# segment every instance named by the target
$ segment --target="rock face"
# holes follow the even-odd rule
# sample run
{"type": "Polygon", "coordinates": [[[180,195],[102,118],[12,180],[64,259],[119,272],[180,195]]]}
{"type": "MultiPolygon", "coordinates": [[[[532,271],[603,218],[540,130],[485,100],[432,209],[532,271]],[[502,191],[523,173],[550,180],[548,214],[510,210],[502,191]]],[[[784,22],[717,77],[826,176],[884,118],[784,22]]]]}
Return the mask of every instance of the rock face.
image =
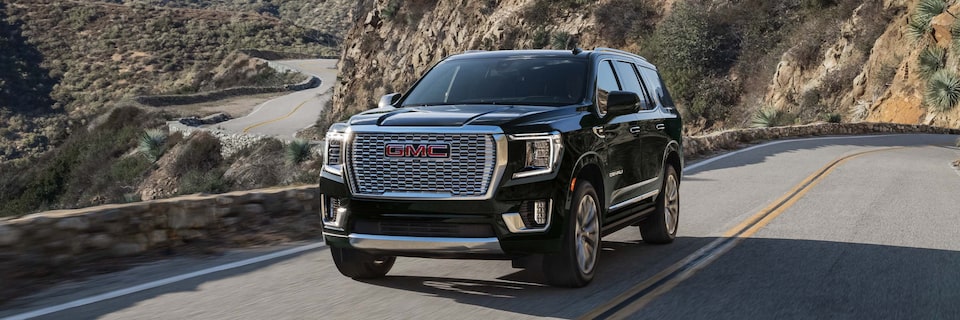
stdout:
{"type": "MultiPolygon", "coordinates": [[[[954,25],[956,18],[947,12],[932,19],[930,34],[919,40],[910,34],[908,24],[919,0],[883,0],[880,8],[883,13],[892,15],[892,19],[883,32],[869,48],[858,47],[850,40],[875,18],[876,12],[866,12],[870,3],[866,2],[855,10],[853,16],[841,26],[840,36],[825,44],[826,49],[822,54],[822,62],[815,66],[805,66],[789,51],[783,56],[764,99],[764,104],[783,110],[799,112],[805,95],[822,98],[821,103],[828,106],[829,111],[840,113],[850,121],[888,122],[906,124],[923,124],[955,128],[960,128],[960,106],[943,112],[930,109],[924,103],[925,82],[918,71],[918,55],[928,45],[951,48],[950,28],[954,25]],[[838,79],[845,82],[838,85],[846,87],[841,92],[829,94],[823,91],[824,84],[838,79]]],[[[945,67],[957,71],[956,57],[949,57],[945,67]]],[[[960,7],[960,2],[949,7],[949,12],[956,12],[960,7]]],[[[960,53],[953,50],[948,56],[960,53]]]]}
{"type": "MultiPolygon", "coordinates": [[[[531,12],[541,0],[460,1],[440,0],[405,1],[387,0],[365,0],[358,2],[353,15],[354,25],[346,35],[332,107],[319,122],[321,128],[355,113],[374,107],[381,95],[408,89],[412,82],[445,56],[469,50],[514,49],[554,47],[553,35],[567,34],[578,47],[614,46],[608,38],[599,38],[614,21],[598,20],[595,9],[615,2],[610,0],[581,3],[573,8],[562,7],[574,1],[550,2],[551,8],[541,13],[531,12]],[[543,45],[543,34],[550,39],[543,45]]],[[[836,113],[846,122],[870,121],[960,127],[960,106],[944,112],[931,110],[924,102],[926,82],[917,72],[919,52],[929,43],[945,48],[953,47],[949,31],[957,19],[947,12],[932,19],[930,34],[922,41],[910,35],[908,23],[919,0],[876,0],[853,4],[854,10],[839,18],[841,25],[823,25],[818,27],[831,28],[821,40],[802,41],[794,38],[784,43],[794,47],[788,49],[770,48],[784,52],[778,64],[768,66],[776,71],[770,79],[768,73],[745,80],[758,89],[740,97],[746,109],[741,124],[749,123],[749,111],[770,107],[805,115],[804,121],[814,121],[829,113],[836,113]]],[[[652,18],[654,23],[670,13],[675,0],[656,0],[646,2],[658,13],[652,18]]],[[[960,50],[949,49],[947,68],[958,69],[960,50]]],[[[719,0],[714,5],[738,5],[735,1],[719,0]]],[[[960,3],[955,2],[949,7],[950,12],[960,12],[960,3]]],[[[625,49],[635,51],[640,44],[627,42],[625,49]]],[[[726,78],[735,79],[756,75],[727,74],[726,78]]],[[[699,126],[690,118],[691,127],[699,126]]]]}
{"type": "MultiPolygon", "coordinates": [[[[465,1],[441,0],[396,1],[392,0],[363,0],[358,4],[354,18],[355,25],[347,34],[333,101],[333,110],[325,114],[322,122],[330,124],[342,116],[373,108],[381,95],[405,90],[430,67],[445,56],[469,50],[477,50],[531,48],[534,35],[522,30],[533,30],[523,12],[535,0],[465,1]]],[[[596,40],[590,7],[595,4],[584,4],[581,10],[560,11],[547,26],[535,26],[543,32],[564,33],[575,36],[582,47],[592,47],[596,40]]]]}

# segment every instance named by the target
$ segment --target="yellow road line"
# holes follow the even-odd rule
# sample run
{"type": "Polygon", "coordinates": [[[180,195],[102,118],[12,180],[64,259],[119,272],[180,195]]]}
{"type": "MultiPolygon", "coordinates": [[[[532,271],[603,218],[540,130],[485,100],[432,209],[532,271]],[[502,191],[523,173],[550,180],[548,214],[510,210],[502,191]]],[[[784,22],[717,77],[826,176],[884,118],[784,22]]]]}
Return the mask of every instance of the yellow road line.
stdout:
{"type": "Polygon", "coordinates": [[[291,111],[287,114],[281,117],[261,122],[248,126],[243,129],[243,133],[248,133],[252,129],[288,118],[301,108],[305,103],[311,101],[309,99],[302,102],[298,105],[291,111]]]}
{"type": "Polygon", "coordinates": [[[856,153],[841,157],[829,163],[809,176],[785,194],[757,213],[724,233],[723,237],[714,241],[641,283],[629,289],[608,302],[583,315],[579,319],[621,319],[637,312],[655,298],[671,289],[711,263],[738,244],[744,239],[750,237],[789,208],[840,165],[859,156],[877,152],[901,149],[901,147],[893,147],[872,150],[856,153]]]}

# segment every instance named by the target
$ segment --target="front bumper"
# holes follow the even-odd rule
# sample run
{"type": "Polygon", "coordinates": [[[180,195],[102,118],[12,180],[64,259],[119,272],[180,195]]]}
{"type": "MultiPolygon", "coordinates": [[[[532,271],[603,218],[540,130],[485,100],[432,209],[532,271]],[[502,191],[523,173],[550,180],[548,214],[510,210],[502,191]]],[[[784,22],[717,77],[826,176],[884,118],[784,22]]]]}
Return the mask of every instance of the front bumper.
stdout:
{"type": "Polygon", "coordinates": [[[361,234],[350,234],[347,238],[352,247],[360,249],[376,251],[392,251],[397,252],[451,254],[476,254],[493,255],[504,254],[497,238],[460,238],[392,236],[361,234]]]}
{"type": "Polygon", "coordinates": [[[330,203],[330,198],[336,198],[343,209],[339,227],[325,225],[323,232],[328,245],[335,247],[348,247],[383,255],[443,258],[463,258],[496,259],[555,252],[560,250],[564,220],[564,187],[558,186],[556,176],[542,178],[538,181],[528,178],[529,183],[515,183],[499,187],[489,200],[394,200],[359,198],[352,197],[343,180],[326,174],[321,177],[320,190],[323,203],[330,203]],[[522,202],[532,200],[549,200],[549,222],[544,230],[534,232],[517,230],[516,226],[507,224],[520,210],[522,202]],[[395,233],[399,225],[406,232],[414,232],[418,234],[395,233]]]}

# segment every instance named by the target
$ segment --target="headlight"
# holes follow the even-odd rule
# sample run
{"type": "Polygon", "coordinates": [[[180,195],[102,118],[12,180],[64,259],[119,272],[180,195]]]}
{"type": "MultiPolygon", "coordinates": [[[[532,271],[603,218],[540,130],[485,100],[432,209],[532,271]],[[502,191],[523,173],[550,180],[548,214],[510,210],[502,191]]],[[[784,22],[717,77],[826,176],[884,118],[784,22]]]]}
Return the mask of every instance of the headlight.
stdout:
{"type": "Polygon", "coordinates": [[[563,147],[560,133],[554,132],[553,133],[533,134],[523,134],[511,135],[510,139],[516,141],[525,141],[524,168],[513,174],[513,178],[520,178],[552,173],[558,167],[561,153],[563,147]]]}
{"type": "Polygon", "coordinates": [[[338,175],[342,175],[342,147],[345,134],[342,132],[335,132],[331,131],[326,134],[326,141],[324,149],[324,162],[323,169],[328,172],[338,175]]]}

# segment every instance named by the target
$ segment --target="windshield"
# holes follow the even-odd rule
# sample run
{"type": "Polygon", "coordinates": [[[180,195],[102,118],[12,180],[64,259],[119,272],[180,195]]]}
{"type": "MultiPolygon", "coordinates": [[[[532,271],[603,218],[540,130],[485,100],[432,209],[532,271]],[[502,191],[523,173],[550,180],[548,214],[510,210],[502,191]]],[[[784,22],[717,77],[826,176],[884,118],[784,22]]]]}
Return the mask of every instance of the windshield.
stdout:
{"type": "Polygon", "coordinates": [[[587,65],[586,61],[562,58],[517,58],[513,59],[493,58],[480,58],[445,61],[434,67],[408,95],[402,106],[442,105],[461,104],[511,104],[557,106],[574,104],[583,100],[587,65]]]}

